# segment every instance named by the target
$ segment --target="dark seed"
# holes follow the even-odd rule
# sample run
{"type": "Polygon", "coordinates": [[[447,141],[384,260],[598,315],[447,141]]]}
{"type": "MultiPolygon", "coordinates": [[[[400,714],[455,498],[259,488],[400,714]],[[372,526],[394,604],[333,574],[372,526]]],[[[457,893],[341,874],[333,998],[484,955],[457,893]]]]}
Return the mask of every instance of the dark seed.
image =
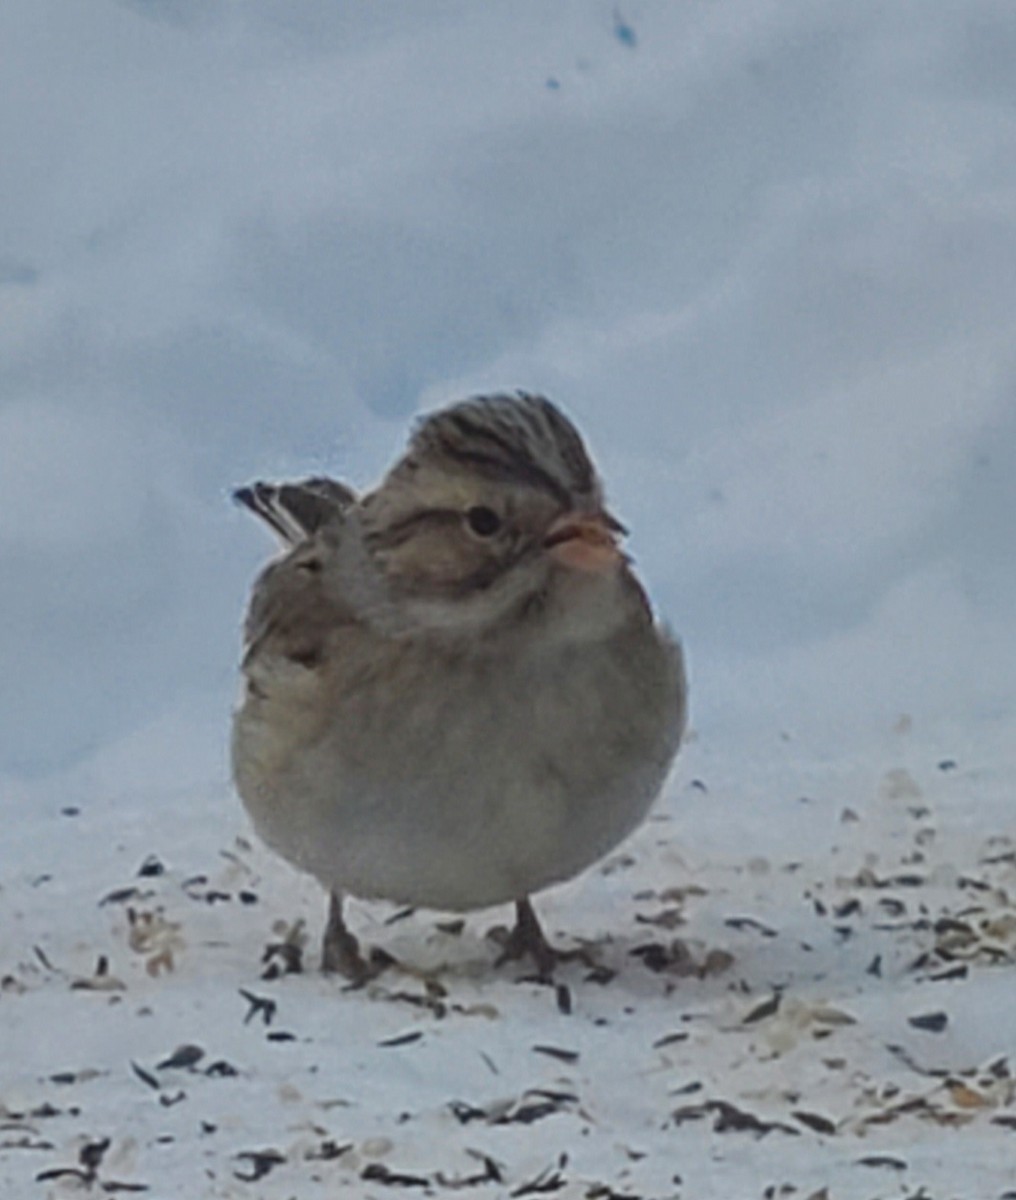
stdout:
{"type": "Polygon", "coordinates": [[[562,1062],[569,1063],[577,1062],[580,1056],[578,1052],[548,1045],[542,1045],[538,1044],[533,1046],[534,1051],[557,1059],[562,1062]]]}
{"type": "Polygon", "coordinates": [[[132,1069],[138,1078],[148,1086],[155,1090],[159,1090],[161,1085],[156,1077],[133,1061],[131,1061],[131,1065],[132,1069]]]}
{"type": "Polygon", "coordinates": [[[743,1019],[742,1024],[751,1024],[768,1018],[776,1014],[779,1009],[781,1001],[781,994],[777,992],[772,996],[755,1007],[743,1019]]]}
{"type": "Polygon", "coordinates": [[[202,1047],[192,1044],[185,1044],[180,1046],[175,1050],[164,1060],[157,1065],[157,1070],[186,1068],[194,1065],[204,1056],[205,1052],[202,1047]]]}
{"type": "Polygon", "coordinates": [[[836,1133],[836,1124],[828,1118],[819,1114],[805,1111],[796,1111],[792,1113],[794,1118],[807,1127],[820,1134],[832,1135],[836,1133]]]}
{"type": "Polygon", "coordinates": [[[423,1035],[422,1031],[417,1030],[405,1034],[399,1035],[383,1040],[377,1044],[380,1047],[389,1048],[398,1047],[414,1043],[422,1039],[423,1035]]]}
{"type": "Polygon", "coordinates": [[[938,1011],[908,1018],[908,1023],[913,1027],[927,1032],[940,1033],[945,1029],[948,1023],[948,1015],[944,1012],[938,1011]]]}

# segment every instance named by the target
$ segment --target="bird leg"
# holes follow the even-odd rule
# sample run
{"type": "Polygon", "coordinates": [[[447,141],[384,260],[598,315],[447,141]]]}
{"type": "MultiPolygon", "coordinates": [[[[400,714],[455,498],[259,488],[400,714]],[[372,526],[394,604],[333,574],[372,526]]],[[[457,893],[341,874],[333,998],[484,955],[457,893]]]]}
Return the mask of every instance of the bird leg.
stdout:
{"type": "Polygon", "coordinates": [[[329,895],[328,917],[323,939],[322,952],[322,970],[327,973],[338,973],[348,978],[354,983],[362,985],[377,975],[382,968],[377,962],[366,960],[361,953],[357,938],[348,930],[343,918],[341,893],[333,890],[329,895]]]}
{"type": "Polygon", "coordinates": [[[527,897],[516,902],[516,924],[503,940],[500,956],[497,961],[497,966],[529,956],[535,964],[540,979],[548,981],[552,978],[554,969],[559,962],[579,958],[587,959],[583,950],[562,951],[555,948],[546,938],[531,903],[527,897]]]}

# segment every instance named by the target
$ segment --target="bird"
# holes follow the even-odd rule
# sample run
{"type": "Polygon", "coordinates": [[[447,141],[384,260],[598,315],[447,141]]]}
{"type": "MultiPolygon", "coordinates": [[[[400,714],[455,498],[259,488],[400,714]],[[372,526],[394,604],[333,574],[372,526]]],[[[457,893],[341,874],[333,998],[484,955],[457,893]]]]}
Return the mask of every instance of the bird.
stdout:
{"type": "Polygon", "coordinates": [[[343,915],[347,895],[454,913],[513,903],[516,917],[498,962],[531,958],[540,978],[549,978],[564,954],[548,942],[532,904],[532,895],[575,876],[607,855],[642,823],[665,783],[687,720],[687,680],[681,644],[655,614],[621,544],[627,530],[606,506],[602,483],[575,424],[548,398],[523,391],[472,396],[418,419],[404,451],[378,485],[363,494],[329,477],[242,486],[233,495],[273,530],[283,546],[255,581],[245,619],[241,698],[233,716],[231,752],[234,783],[258,836],[268,847],[322,884],[329,896],[320,965],[362,984],[373,970],[343,915]]]}

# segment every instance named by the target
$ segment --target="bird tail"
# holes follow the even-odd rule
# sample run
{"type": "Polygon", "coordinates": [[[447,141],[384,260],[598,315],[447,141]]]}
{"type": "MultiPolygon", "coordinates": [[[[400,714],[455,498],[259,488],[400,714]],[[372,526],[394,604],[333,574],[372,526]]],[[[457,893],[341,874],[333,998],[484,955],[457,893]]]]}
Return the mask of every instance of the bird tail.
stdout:
{"type": "Polygon", "coordinates": [[[233,491],[233,500],[249,509],[264,521],[281,539],[285,545],[295,545],[317,532],[321,527],[336,520],[356,499],[355,493],[343,484],[325,477],[314,477],[295,483],[272,484],[259,481],[233,491]]]}

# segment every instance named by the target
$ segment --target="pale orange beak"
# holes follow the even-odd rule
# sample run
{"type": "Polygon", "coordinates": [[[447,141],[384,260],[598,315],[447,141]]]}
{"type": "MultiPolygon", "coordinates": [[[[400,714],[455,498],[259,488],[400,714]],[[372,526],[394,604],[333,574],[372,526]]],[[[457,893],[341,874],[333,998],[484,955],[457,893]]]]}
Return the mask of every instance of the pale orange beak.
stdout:
{"type": "Polygon", "coordinates": [[[555,521],[548,531],[544,544],[551,557],[560,564],[578,570],[595,573],[602,573],[614,568],[624,560],[618,544],[618,537],[625,532],[624,527],[606,512],[593,514],[566,514],[555,521]]]}

